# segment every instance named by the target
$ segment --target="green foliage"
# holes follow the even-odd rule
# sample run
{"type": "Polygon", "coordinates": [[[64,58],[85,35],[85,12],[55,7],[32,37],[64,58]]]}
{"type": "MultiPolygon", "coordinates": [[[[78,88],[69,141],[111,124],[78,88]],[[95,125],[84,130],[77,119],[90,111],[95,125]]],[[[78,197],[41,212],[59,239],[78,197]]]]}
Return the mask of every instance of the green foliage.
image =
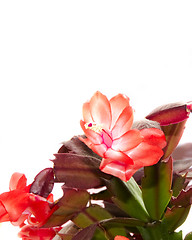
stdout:
{"type": "MultiPolygon", "coordinates": [[[[92,206],[88,207],[81,212],[75,217],[72,220],[78,227],[83,229],[93,225],[96,224],[97,224],[97,229],[95,229],[95,233],[93,239],[106,239],[104,238],[106,235],[107,239],[111,239],[118,235],[118,234],[126,236],[126,233],[124,227],[119,224],[120,225],[114,225],[107,223],[106,221],[102,222],[102,220],[110,219],[113,221],[112,215],[109,213],[103,208],[97,205],[90,205],[92,206]]],[[[136,225],[131,222],[132,224],[134,225],[136,225]]]]}
{"type": "Polygon", "coordinates": [[[185,237],[184,240],[192,240],[192,232],[188,233],[185,237]]]}
{"type": "Polygon", "coordinates": [[[147,210],[153,220],[159,220],[161,219],[166,208],[169,202],[172,195],[171,187],[172,179],[172,158],[170,158],[169,161],[165,162],[159,162],[158,164],[148,167],[144,167],[144,172],[145,176],[142,180],[142,189],[143,199],[147,210]]]}
{"type": "Polygon", "coordinates": [[[132,177],[128,182],[124,182],[117,178],[113,178],[107,186],[112,195],[111,199],[119,208],[126,212],[129,216],[148,222],[150,218],[148,214],[143,201],[142,194],[141,190],[138,185],[132,177]]]}

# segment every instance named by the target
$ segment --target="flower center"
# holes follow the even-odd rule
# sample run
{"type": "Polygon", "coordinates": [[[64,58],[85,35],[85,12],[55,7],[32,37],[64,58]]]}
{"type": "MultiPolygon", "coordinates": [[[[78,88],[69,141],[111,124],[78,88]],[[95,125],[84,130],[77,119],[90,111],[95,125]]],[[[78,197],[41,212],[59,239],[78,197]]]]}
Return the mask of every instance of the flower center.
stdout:
{"type": "Polygon", "coordinates": [[[89,123],[87,123],[84,125],[86,129],[90,129],[97,133],[99,133],[103,131],[102,125],[91,122],[89,123]]]}
{"type": "Polygon", "coordinates": [[[106,148],[110,148],[112,144],[113,140],[110,133],[103,128],[101,124],[97,124],[93,122],[89,122],[91,123],[87,123],[84,125],[86,129],[90,129],[94,131],[95,132],[100,134],[103,140],[103,143],[108,147],[106,148]]]}

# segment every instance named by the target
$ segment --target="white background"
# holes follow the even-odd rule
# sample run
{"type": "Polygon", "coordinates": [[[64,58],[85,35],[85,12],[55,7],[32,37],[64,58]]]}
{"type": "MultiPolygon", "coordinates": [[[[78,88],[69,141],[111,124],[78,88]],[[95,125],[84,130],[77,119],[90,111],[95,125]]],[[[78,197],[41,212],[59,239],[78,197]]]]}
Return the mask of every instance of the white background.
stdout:
{"type": "MultiPolygon", "coordinates": [[[[82,133],[79,124],[81,117],[82,104],[91,97],[94,92],[98,90],[110,97],[119,93],[123,93],[129,96],[137,118],[142,118],[154,108],[162,104],[178,101],[192,101],[191,83],[192,77],[192,1],[90,1],[43,1],[39,0],[27,1],[1,1],[0,3],[0,156],[1,160],[0,183],[0,192],[7,191],[10,177],[13,172],[17,171],[25,173],[30,183],[38,172],[44,168],[53,166],[49,159],[51,159],[60,146],[60,142],[70,139],[73,135],[82,133]]],[[[18,229],[3,223],[0,228],[1,239],[16,239],[18,229]]],[[[183,141],[192,141],[192,121],[187,127],[183,141]]],[[[192,230],[190,223],[192,219],[191,214],[188,221],[182,227],[184,234],[192,230]]]]}

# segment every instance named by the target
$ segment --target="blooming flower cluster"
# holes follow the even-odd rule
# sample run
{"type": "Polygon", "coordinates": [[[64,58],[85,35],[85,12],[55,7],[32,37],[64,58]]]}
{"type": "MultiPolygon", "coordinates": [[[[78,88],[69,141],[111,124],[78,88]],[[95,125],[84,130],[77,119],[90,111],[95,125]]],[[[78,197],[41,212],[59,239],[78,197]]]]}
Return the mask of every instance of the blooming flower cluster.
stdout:
{"type": "Polygon", "coordinates": [[[189,184],[192,177],[191,169],[192,165],[192,144],[177,146],[182,136],[186,122],[192,110],[192,103],[182,103],[170,104],[157,108],[139,122],[134,122],[133,110],[129,103],[129,98],[123,94],[119,94],[109,100],[100,92],[96,92],[89,101],[83,104],[83,118],[80,123],[85,135],[76,136],[64,143],[54,156],[53,163],[53,168],[46,168],[36,175],[33,182],[27,186],[27,179],[25,175],[17,172],[12,175],[9,186],[10,191],[0,194],[0,222],[8,221],[20,228],[18,236],[24,240],[95,240],[99,239],[106,240],[192,240],[192,232],[183,239],[182,232],[175,231],[186,219],[192,203],[192,188],[189,184]],[[52,192],[53,188],[58,183],[62,183],[63,196],[54,201],[52,192]]]}

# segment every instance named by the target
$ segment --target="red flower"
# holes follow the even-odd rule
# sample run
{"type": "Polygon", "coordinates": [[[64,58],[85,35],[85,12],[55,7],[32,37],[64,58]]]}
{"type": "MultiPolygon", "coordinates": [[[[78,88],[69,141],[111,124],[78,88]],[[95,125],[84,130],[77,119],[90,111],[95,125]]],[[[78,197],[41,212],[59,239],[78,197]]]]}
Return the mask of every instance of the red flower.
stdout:
{"type": "Polygon", "coordinates": [[[116,240],[129,240],[129,239],[123,236],[117,236],[113,239],[116,240]]]}
{"type": "Polygon", "coordinates": [[[23,226],[26,219],[27,219],[29,224],[37,226],[41,225],[49,215],[51,210],[49,205],[50,205],[47,199],[29,192],[30,188],[30,185],[26,185],[27,180],[24,174],[18,173],[14,173],[11,178],[9,186],[10,191],[0,194],[0,222],[10,221],[13,224],[19,226],[23,226]]]}
{"type": "Polygon", "coordinates": [[[49,228],[36,228],[29,225],[25,225],[18,234],[18,236],[24,240],[52,240],[56,234],[58,232],[62,229],[61,227],[49,228]]]}
{"type": "Polygon", "coordinates": [[[120,178],[125,181],[129,180],[132,175],[140,168],[144,166],[149,166],[157,163],[163,154],[162,148],[164,148],[166,144],[164,133],[160,129],[152,128],[139,130],[135,129],[131,129],[133,121],[133,111],[129,103],[129,98],[124,95],[120,94],[109,100],[104,95],[99,92],[96,92],[88,103],[87,101],[83,106],[83,121],[81,121],[81,126],[87,138],[86,139],[80,138],[86,145],[103,158],[99,168],[104,172],[108,173],[120,178]]]}

